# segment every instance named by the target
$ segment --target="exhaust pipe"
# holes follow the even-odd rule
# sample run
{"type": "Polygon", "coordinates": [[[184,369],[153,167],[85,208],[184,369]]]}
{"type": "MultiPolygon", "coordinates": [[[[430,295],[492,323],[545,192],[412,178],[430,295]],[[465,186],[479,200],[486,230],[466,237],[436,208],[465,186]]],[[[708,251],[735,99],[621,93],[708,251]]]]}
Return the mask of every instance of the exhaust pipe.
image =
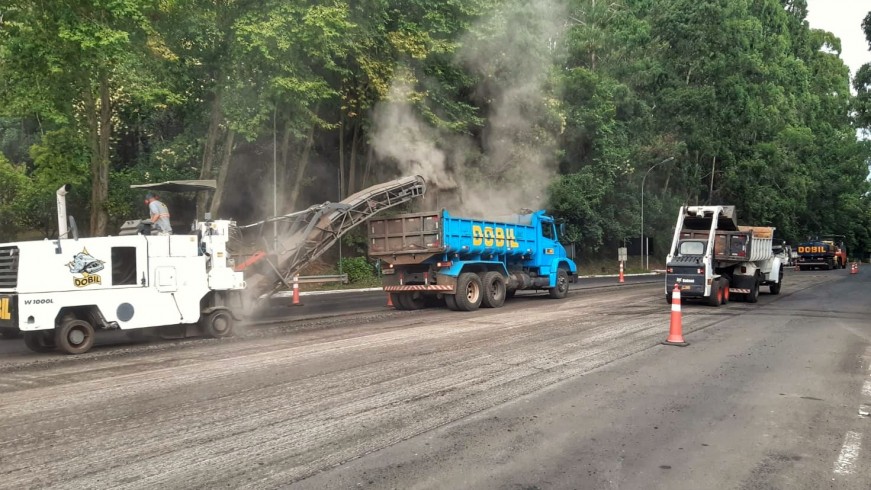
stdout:
{"type": "Polygon", "coordinates": [[[71,184],[65,184],[56,191],[58,216],[58,239],[65,238],[68,233],[67,216],[65,196],[71,189],[71,184]]]}

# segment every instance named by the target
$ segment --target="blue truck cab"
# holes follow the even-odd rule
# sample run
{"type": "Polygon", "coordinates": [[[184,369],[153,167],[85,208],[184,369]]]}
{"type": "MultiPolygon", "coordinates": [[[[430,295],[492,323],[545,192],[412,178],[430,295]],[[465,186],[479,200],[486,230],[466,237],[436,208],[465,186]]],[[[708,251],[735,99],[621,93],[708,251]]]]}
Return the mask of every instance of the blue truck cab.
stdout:
{"type": "Polygon", "coordinates": [[[577,267],[559,240],[560,227],[543,210],[523,215],[512,215],[495,220],[453,217],[445,209],[437,212],[417,213],[369,220],[368,232],[369,257],[382,260],[382,283],[397,309],[417,309],[442,298],[451,310],[471,311],[481,307],[499,307],[518,290],[546,290],[553,299],[565,298],[570,282],[577,281],[577,267]]]}

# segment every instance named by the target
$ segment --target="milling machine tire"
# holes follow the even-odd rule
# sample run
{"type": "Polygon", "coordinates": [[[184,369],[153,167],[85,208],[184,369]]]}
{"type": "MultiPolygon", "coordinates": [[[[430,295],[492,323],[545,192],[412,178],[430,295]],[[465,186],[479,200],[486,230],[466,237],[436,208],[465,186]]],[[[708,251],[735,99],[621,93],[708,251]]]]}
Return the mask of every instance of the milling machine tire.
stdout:
{"type": "Polygon", "coordinates": [[[55,329],[55,337],[54,342],[58,349],[64,353],[73,355],[82,354],[90,350],[94,343],[95,331],[93,325],[86,321],[78,319],[71,319],[63,321],[59,327],[55,329]]]}
{"type": "Polygon", "coordinates": [[[24,344],[32,351],[38,353],[45,353],[53,351],[55,348],[55,344],[52,331],[34,331],[30,332],[23,332],[24,344]]]}
{"type": "Polygon", "coordinates": [[[480,278],[476,273],[461,273],[457,281],[457,294],[453,297],[457,307],[461,311],[472,311],[476,310],[480,307],[483,297],[483,287],[480,278]]]}
{"type": "Polygon", "coordinates": [[[230,311],[225,309],[219,309],[210,312],[202,316],[198,322],[205,335],[214,338],[222,338],[231,335],[234,327],[234,318],[230,311]]]}
{"type": "Polygon", "coordinates": [[[491,271],[484,274],[482,278],[483,294],[481,306],[488,308],[498,308],[503,306],[506,296],[506,285],[505,280],[501,273],[495,271],[491,271]]]}
{"type": "Polygon", "coordinates": [[[730,285],[728,279],[721,279],[721,290],[723,294],[721,304],[724,305],[728,304],[730,296],[730,292],[729,287],[730,285]]]}
{"type": "Polygon", "coordinates": [[[556,286],[548,289],[549,297],[553,299],[561,299],[565,298],[568,292],[569,287],[568,276],[566,269],[560,268],[557,274],[556,286]]]}

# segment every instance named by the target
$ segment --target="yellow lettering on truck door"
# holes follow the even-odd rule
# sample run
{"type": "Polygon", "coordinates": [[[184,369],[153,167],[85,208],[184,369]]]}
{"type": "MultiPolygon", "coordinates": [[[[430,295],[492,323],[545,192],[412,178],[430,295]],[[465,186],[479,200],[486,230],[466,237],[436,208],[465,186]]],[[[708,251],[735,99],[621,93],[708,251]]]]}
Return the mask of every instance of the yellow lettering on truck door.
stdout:
{"type": "Polygon", "coordinates": [[[484,234],[482,228],[478,225],[472,225],[473,246],[479,246],[483,244],[483,238],[484,234]]]}

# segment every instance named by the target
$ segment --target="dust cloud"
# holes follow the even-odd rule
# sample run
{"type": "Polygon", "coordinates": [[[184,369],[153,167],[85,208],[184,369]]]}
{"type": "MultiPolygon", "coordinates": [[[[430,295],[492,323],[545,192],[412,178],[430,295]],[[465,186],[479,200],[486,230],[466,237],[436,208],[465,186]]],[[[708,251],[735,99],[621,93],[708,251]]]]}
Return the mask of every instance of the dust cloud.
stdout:
{"type": "Polygon", "coordinates": [[[412,78],[400,68],[387,100],[377,105],[374,112],[375,129],[373,137],[373,148],[380,161],[394,163],[401,175],[419,174],[427,179],[430,194],[437,194],[426,201],[466,216],[494,216],[514,213],[522,208],[539,209],[546,204],[548,186],[557,172],[556,139],[562,125],[555,109],[558,98],[547,84],[554,65],[555,47],[565,27],[566,7],[557,0],[533,1],[516,0],[503,3],[499,10],[483,16],[484,20],[466,35],[454,61],[476,75],[478,81],[471,99],[486,117],[483,127],[472,136],[459,136],[431,125],[419,116],[411,101],[420,94],[406,82],[412,78]]]}

